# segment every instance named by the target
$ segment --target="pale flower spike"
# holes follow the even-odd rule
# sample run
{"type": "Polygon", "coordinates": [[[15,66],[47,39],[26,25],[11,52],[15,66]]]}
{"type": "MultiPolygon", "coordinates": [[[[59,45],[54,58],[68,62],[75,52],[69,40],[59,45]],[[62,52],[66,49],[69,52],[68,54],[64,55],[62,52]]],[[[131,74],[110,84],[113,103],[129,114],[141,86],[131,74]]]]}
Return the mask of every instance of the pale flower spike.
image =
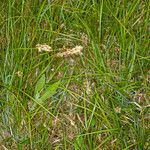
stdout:
{"type": "Polygon", "coordinates": [[[73,55],[82,55],[82,53],[83,47],[81,46],[77,46],[71,49],[66,50],[68,51],[58,53],[57,52],[56,57],[67,57],[73,55]]]}
{"type": "Polygon", "coordinates": [[[43,52],[41,51],[49,52],[53,51],[51,47],[45,44],[37,44],[36,47],[38,50],[38,52],[43,52]]]}

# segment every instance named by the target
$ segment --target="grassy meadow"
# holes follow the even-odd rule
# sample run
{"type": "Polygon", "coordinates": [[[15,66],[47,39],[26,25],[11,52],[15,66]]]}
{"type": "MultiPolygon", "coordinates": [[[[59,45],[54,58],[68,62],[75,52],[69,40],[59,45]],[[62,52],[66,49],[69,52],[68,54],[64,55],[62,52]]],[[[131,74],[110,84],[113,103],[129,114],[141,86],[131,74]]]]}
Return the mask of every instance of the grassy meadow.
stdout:
{"type": "Polygon", "coordinates": [[[150,31],[150,0],[44,0],[1,0],[0,3],[0,150],[146,150],[150,149],[150,91],[150,51],[149,47],[150,31]]]}

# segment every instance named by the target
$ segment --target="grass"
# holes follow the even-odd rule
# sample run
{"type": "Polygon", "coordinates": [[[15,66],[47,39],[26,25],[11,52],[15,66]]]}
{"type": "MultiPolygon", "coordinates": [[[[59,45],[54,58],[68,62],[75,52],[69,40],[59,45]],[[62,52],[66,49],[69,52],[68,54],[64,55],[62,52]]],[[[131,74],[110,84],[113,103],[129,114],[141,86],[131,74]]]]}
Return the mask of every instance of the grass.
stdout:
{"type": "Polygon", "coordinates": [[[149,33],[150,2],[147,0],[143,1],[137,0],[129,1],[103,0],[99,1],[95,0],[74,0],[38,1],[25,0],[20,1],[10,0],[11,1],[0,1],[0,43],[1,47],[0,60],[0,138],[0,149],[9,150],[17,149],[22,150],[30,149],[37,150],[68,150],[72,149],[79,150],[112,150],[116,149],[121,150],[138,149],[136,150],[149,149],[150,140],[149,133],[150,123],[149,113],[150,87],[150,66],[149,33]],[[70,55],[67,57],[55,57],[62,52],[65,56],[65,52],[76,47],[78,45],[83,47],[82,55],[70,55]],[[54,50],[51,52],[39,52],[35,45],[44,43],[48,44],[54,50]]]}

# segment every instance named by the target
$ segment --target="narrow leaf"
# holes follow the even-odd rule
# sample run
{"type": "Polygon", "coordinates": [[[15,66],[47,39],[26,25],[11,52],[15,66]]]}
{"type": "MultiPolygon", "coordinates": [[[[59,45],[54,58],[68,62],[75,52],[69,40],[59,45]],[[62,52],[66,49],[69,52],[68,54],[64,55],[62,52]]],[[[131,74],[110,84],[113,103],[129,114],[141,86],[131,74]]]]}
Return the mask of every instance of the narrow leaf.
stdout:
{"type": "Polygon", "coordinates": [[[53,95],[54,95],[60,83],[60,81],[57,82],[53,84],[48,86],[45,91],[43,95],[41,96],[40,101],[41,103],[53,95]]]}
{"type": "Polygon", "coordinates": [[[45,74],[43,74],[41,78],[37,81],[35,88],[35,94],[41,91],[45,84],[45,74]]]}

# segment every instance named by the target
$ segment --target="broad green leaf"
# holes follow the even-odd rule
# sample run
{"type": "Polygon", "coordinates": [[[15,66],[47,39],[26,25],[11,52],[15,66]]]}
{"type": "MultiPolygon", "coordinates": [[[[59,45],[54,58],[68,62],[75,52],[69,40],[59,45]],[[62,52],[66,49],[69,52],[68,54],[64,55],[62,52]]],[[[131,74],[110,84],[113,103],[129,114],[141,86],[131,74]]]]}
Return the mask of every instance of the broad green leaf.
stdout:
{"type": "Polygon", "coordinates": [[[33,111],[37,105],[38,102],[39,104],[40,102],[39,103],[40,95],[37,91],[37,93],[35,93],[34,98],[37,103],[34,103],[31,107],[30,110],[31,111],[33,111]]]}
{"type": "Polygon", "coordinates": [[[45,74],[43,74],[41,78],[37,81],[35,88],[35,94],[41,91],[45,84],[45,74]]]}
{"type": "Polygon", "coordinates": [[[38,93],[36,93],[34,97],[37,102],[40,97],[40,94],[38,93]]]}
{"type": "Polygon", "coordinates": [[[53,84],[48,86],[44,92],[44,93],[39,100],[40,104],[41,103],[53,95],[54,95],[60,83],[60,81],[57,82],[53,84]]]}

